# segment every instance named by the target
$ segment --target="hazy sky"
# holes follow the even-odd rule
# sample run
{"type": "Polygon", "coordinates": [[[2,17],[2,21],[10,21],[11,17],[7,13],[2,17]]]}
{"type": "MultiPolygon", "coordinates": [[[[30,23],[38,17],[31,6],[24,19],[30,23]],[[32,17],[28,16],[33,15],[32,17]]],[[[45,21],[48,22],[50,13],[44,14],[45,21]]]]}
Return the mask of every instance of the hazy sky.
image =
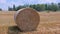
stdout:
{"type": "Polygon", "coordinates": [[[17,7],[19,5],[30,4],[36,4],[47,3],[53,3],[51,2],[56,3],[60,2],[60,0],[0,0],[0,8],[4,9],[2,10],[7,10],[9,5],[9,7],[12,7],[14,3],[17,7]]]}

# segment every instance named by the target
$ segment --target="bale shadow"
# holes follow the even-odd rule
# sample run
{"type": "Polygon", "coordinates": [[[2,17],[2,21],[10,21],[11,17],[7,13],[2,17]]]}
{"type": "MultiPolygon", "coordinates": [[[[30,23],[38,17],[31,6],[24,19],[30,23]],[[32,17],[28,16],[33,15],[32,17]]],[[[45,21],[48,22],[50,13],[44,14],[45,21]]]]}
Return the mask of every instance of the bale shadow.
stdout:
{"type": "Polygon", "coordinates": [[[8,34],[18,34],[18,32],[22,32],[22,30],[21,30],[16,26],[11,26],[9,27],[8,28],[8,34]]]}
{"type": "MultiPolygon", "coordinates": [[[[8,29],[8,34],[18,34],[19,32],[22,33],[24,33],[22,32],[27,33],[21,30],[21,28],[20,30],[18,26],[9,26],[8,29]]],[[[31,31],[27,31],[30,32],[35,31],[37,30],[33,30],[31,31]]]]}

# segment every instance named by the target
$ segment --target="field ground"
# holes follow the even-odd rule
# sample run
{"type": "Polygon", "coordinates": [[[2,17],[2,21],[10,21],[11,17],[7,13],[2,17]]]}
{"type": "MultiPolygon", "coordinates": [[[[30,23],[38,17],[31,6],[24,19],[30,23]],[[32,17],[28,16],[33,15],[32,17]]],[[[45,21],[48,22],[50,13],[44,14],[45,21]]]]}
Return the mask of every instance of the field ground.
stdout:
{"type": "MultiPolygon", "coordinates": [[[[21,34],[19,33],[24,34],[60,34],[60,12],[49,12],[51,13],[43,12],[38,12],[40,16],[40,22],[37,28],[37,31],[29,32],[21,33],[23,32],[18,32],[18,34],[21,34]]],[[[8,31],[8,27],[11,26],[15,26],[16,25],[14,19],[14,14],[17,13],[13,11],[5,12],[1,12],[0,10],[0,34],[8,34],[6,32],[8,31]],[[4,27],[5,27],[5,28],[4,29],[4,27]]]]}

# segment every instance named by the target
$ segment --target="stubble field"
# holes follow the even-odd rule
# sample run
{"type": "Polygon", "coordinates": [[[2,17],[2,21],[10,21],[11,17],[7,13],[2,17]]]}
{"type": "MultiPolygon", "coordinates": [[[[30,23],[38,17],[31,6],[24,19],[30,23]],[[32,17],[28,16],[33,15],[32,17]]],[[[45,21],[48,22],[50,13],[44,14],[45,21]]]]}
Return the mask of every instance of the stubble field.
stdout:
{"type": "MultiPolygon", "coordinates": [[[[18,34],[60,34],[60,12],[48,12],[50,13],[44,12],[38,12],[40,16],[40,22],[37,28],[37,31],[27,32],[18,32],[18,34]]],[[[15,11],[3,12],[0,11],[0,34],[8,34],[8,29],[9,31],[8,27],[12,26],[16,26],[14,19],[14,15],[16,12],[15,11]]]]}

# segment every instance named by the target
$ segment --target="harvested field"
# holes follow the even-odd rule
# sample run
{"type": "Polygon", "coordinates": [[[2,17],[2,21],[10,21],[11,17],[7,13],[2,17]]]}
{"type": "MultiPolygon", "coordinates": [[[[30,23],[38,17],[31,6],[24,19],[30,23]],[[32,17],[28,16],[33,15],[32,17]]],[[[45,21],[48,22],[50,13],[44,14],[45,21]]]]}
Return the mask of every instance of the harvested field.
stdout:
{"type": "MultiPolygon", "coordinates": [[[[38,12],[40,16],[40,22],[38,28],[37,26],[37,31],[27,32],[18,32],[18,34],[60,34],[60,12],[49,12],[51,13],[43,12],[38,12]]],[[[7,31],[9,30],[8,27],[13,26],[15,26],[16,25],[14,21],[14,14],[17,12],[11,11],[7,12],[0,12],[0,34],[8,34],[7,31]],[[4,33],[4,31],[5,31],[5,32],[4,33]]]]}
{"type": "Polygon", "coordinates": [[[6,25],[11,26],[11,25],[15,25],[14,18],[14,16],[15,12],[13,11],[8,12],[4,12],[0,11],[0,26],[6,25]]]}

